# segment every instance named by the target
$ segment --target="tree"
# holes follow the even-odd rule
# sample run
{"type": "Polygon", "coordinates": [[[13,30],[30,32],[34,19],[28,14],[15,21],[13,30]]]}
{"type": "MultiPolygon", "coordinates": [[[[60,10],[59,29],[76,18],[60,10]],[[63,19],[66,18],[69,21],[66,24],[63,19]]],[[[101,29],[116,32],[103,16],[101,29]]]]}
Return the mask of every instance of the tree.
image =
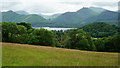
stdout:
{"type": "Polygon", "coordinates": [[[105,40],[101,38],[100,39],[98,38],[99,39],[94,39],[94,43],[96,47],[97,51],[105,51],[104,43],[105,45],[105,40]]]}
{"type": "Polygon", "coordinates": [[[111,38],[106,42],[105,43],[105,51],[116,52],[120,52],[120,34],[117,35],[112,38],[111,38]]]}
{"type": "Polygon", "coordinates": [[[25,43],[23,44],[27,43],[28,39],[28,38],[27,34],[28,36],[27,32],[27,28],[21,25],[17,25],[17,33],[13,35],[11,39],[13,41],[11,42],[20,43],[25,43]]]}
{"type": "Polygon", "coordinates": [[[22,25],[26,27],[27,29],[28,30],[32,28],[30,23],[20,22],[21,23],[17,23],[17,25],[22,25]]]}
{"type": "Polygon", "coordinates": [[[12,37],[12,35],[17,34],[17,27],[15,23],[9,22],[2,22],[2,41],[10,42],[12,37]]]}
{"type": "Polygon", "coordinates": [[[64,42],[65,46],[69,48],[78,49],[90,50],[95,50],[95,45],[92,44],[94,44],[91,40],[93,39],[89,39],[92,37],[88,38],[90,37],[86,35],[89,35],[84,31],[81,29],[73,29],[75,30],[70,30],[72,31],[68,32],[66,38],[64,42]],[[94,49],[92,49],[92,48],[93,48],[94,49]]]}
{"type": "Polygon", "coordinates": [[[114,25],[110,25],[106,23],[102,22],[94,22],[94,23],[87,25],[86,25],[80,28],[87,32],[93,37],[96,38],[100,38],[105,37],[112,36],[118,33],[118,28],[114,25]]]}
{"type": "Polygon", "coordinates": [[[54,45],[53,42],[54,44],[53,38],[54,40],[54,33],[51,31],[49,31],[45,29],[36,29],[32,32],[31,36],[32,36],[29,42],[31,44],[41,45],[50,46],[54,45]],[[34,41],[35,40],[37,41],[34,41]]]}
{"type": "Polygon", "coordinates": [[[17,25],[17,29],[18,29],[17,33],[20,34],[26,34],[27,32],[27,28],[21,25],[17,25]]]}

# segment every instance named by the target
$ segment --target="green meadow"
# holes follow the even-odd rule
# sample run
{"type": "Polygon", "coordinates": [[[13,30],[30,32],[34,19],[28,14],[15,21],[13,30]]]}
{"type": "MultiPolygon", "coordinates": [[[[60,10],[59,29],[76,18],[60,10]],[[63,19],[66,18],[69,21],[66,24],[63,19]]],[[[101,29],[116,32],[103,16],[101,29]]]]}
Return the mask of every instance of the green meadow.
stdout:
{"type": "Polygon", "coordinates": [[[7,43],[2,43],[2,61],[3,59],[2,64],[4,66],[117,66],[118,64],[118,53],[102,52],[86,51],[80,50],[68,49],[60,48],[45,46],[41,46],[31,45],[23,44],[7,43]]]}

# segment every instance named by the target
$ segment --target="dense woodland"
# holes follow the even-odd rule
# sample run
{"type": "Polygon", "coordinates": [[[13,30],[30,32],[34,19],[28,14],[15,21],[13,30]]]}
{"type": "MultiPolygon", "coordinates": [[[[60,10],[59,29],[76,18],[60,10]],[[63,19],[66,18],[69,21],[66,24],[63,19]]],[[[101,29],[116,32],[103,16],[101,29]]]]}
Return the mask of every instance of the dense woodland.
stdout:
{"type": "Polygon", "coordinates": [[[111,25],[101,22],[97,22],[87,25],[84,26],[78,29],[66,30],[68,31],[63,32],[62,30],[60,31],[51,31],[44,29],[34,29],[32,28],[30,23],[27,23],[23,22],[19,23],[5,22],[1,22],[0,24],[3,24],[1,25],[2,27],[2,41],[5,42],[10,42],[14,43],[29,44],[35,45],[48,46],[59,47],[73,49],[85,50],[94,51],[112,52],[120,52],[120,34],[118,33],[118,29],[115,25],[111,25]]]}

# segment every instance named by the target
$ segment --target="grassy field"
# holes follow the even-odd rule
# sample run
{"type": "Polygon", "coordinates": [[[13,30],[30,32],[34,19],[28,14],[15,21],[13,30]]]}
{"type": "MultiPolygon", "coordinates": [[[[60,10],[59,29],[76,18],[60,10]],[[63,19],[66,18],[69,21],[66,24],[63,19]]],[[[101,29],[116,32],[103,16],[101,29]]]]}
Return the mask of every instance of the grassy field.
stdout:
{"type": "Polygon", "coordinates": [[[117,66],[118,64],[118,53],[114,53],[100,52],[84,51],[80,50],[68,49],[52,47],[44,46],[39,46],[23,44],[4,43],[2,43],[2,62],[3,66],[117,66]]]}

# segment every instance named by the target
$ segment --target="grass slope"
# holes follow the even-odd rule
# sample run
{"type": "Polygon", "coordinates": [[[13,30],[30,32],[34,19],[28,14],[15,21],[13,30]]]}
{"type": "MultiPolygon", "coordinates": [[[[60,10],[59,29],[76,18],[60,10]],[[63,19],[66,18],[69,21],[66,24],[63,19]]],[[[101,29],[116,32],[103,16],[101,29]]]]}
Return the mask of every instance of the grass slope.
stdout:
{"type": "Polygon", "coordinates": [[[52,47],[42,46],[29,45],[25,44],[20,44],[6,43],[2,43],[2,49],[3,53],[2,58],[3,56],[2,60],[3,60],[2,62],[3,66],[116,66],[118,63],[118,53],[114,53],[100,52],[83,51],[81,50],[68,49],[52,47]]]}

